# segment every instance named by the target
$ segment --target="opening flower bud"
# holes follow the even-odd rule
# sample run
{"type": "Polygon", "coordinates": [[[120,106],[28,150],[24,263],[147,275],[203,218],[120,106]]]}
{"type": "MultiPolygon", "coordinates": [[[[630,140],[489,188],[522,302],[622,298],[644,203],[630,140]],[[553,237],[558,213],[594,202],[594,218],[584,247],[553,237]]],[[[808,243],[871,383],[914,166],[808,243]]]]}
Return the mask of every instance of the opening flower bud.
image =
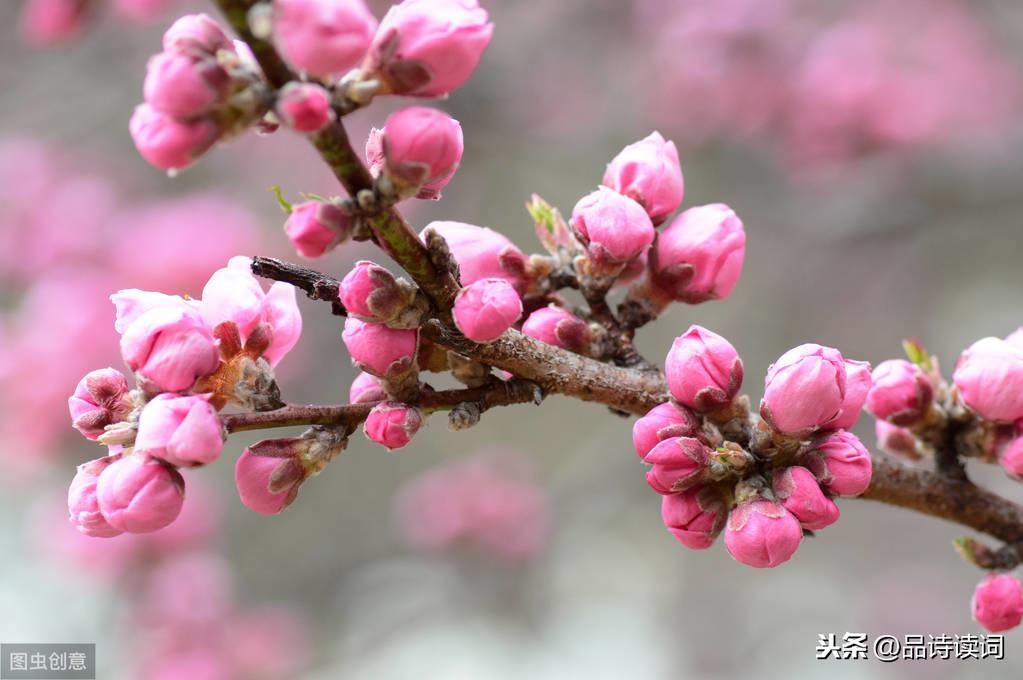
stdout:
{"type": "Polygon", "coordinates": [[[675,339],[666,359],[665,366],[666,379],[673,397],[682,404],[698,411],[708,411],[730,404],[741,386],[743,377],[743,364],[735,348],[723,337],[700,326],[693,325],[682,335],[675,339]]]}
{"type": "Polygon", "coordinates": [[[679,542],[688,548],[696,550],[709,548],[724,526],[728,515],[728,510],[719,492],[712,487],[702,487],[698,486],[678,494],[662,496],[661,518],[669,531],[679,542]]]}
{"type": "Polygon", "coordinates": [[[371,173],[375,178],[385,174],[397,191],[397,195],[401,198],[414,196],[421,199],[438,199],[442,188],[452,179],[460,163],[464,147],[462,129],[458,121],[442,111],[425,107],[409,107],[389,115],[383,129],[372,129],[367,143],[366,154],[371,173]]]}
{"type": "Polygon", "coordinates": [[[961,354],[956,365],[953,380],[960,396],[964,403],[985,419],[1002,422],[1014,422],[1023,418],[1023,349],[1001,339],[990,337],[977,341],[961,354]]]}
{"type": "Polygon", "coordinates": [[[219,354],[212,334],[194,307],[181,305],[177,306],[157,307],[143,313],[128,325],[121,337],[120,345],[122,356],[131,369],[163,391],[184,391],[191,387],[197,378],[212,374],[220,364],[219,354]]]}
{"type": "Polygon", "coordinates": [[[184,497],[184,481],[177,470],[156,458],[143,454],[135,453],[122,457],[108,466],[100,473],[96,490],[99,508],[104,517],[113,528],[130,533],[145,533],[159,530],[173,522],[180,512],[184,497]]]}
{"type": "Polygon", "coordinates": [[[684,180],[677,150],[673,142],[667,141],[656,130],[647,137],[624,148],[608,165],[602,181],[603,185],[639,203],[647,213],[654,225],[659,225],[682,204],[684,193],[684,180]]]}
{"type": "Polygon", "coordinates": [[[183,396],[166,393],[157,396],[146,404],[139,417],[135,448],[137,452],[145,453],[178,467],[187,467],[211,463],[219,457],[224,444],[224,430],[218,414],[205,395],[183,396]]]}
{"type": "Polygon", "coordinates": [[[586,249],[588,258],[597,267],[619,265],[614,273],[621,269],[621,265],[638,256],[653,240],[656,232],[650,219],[639,203],[604,186],[579,200],[574,208],[570,222],[576,236],[586,249]]]}
{"type": "Polygon", "coordinates": [[[489,342],[496,339],[518,321],[523,311],[522,301],[513,287],[503,279],[492,278],[479,280],[461,289],[455,299],[453,310],[454,320],[460,331],[468,338],[476,342],[489,342]]]}
{"type": "Polygon", "coordinates": [[[872,376],[872,386],[869,391],[866,403],[868,410],[876,417],[900,426],[910,426],[922,420],[933,402],[934,388],[930,380],[918,366],[906,360],[898,359],[881,362],[874,370],[872,376]]]}
{"type": "Polygon", "coordinates": [[[761,403],[761,414],[774,429],[785,434],[805,434],[830,423],[838,418],[845,400],[846,382],[846,364],[839,350],[814,344],[804,344],[788,351],[769,367],[766,378],[764,398],[761,403]]]}
{"type": "Polygon", "coordinates": [[[406,446],[423,424],[424,420],[422,412],[413,406],[392,401],[385,401],[375,406],[370,412],[364,424],[364,432],[369,439],[392,450],[406,446]]]}
{"type": "Polygon", "coordinates": [[[692,304],[729,297],[740,277],[745,251],[745,234],[743,224],[732,209],[723,204],[712,204],[688,209],[677,216],[658,237],[651,254],[651,265],[654,278],[659,286],[676,300],[692,304]]]}
{"type": "Polygon", "coordinates": [[[125,375],[112,368],[106,368],[93,371],[84,376],[77,386],[74,393],[68,400],[68,404],[73,426],[85,437],[94,440],[102,435],[106,426],[125,420],[133,409],[125,375]]]}
{"type": "Polygon", "coordinates": [[[588,349],[592,336],[590,329],[586,322],[580,319],[567,310],[553,305],[538,309],[531,313],[522,326],[522,332],[545,343],[580,353],[585,353],[588,349]]]}

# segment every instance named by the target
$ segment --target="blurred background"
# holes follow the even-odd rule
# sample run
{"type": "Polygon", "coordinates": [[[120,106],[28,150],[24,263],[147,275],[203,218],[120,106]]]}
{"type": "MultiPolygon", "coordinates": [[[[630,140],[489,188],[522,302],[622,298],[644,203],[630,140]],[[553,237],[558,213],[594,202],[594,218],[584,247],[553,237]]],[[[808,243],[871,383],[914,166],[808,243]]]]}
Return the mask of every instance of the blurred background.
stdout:
{"type": "MultiPolygon", "coordinates": [[[[716,678],[749,677],[1018,678],[1023,671],[1023,631],[1006,634],[1006,661],[936,662],[814,661],[818,634],[976,634],[968,599],[982,574],[956,557],[951,543],[964,529],[869,501],[842,500],[842,521],[804,544],[791,562],[767,572],[741,566],[719,545],[701,553],[686,551],[666,531],[631,445],[631,424],[600,407],[551,396],[542,407],[497,408],[472,430],[452,434],[437,416],[408,449],[391,454],[360,437],[278,517],[255,516],[239,503],[233,484],[233,457],[257,437],[232,436],[222,461],[186,474],[189,491],[183,516],[165,531],[141,538],[89,539],[67,525],[65,495],[75,465],[99,454],[70,428],[65,400],[88,369],[120,366],[109,293],[128,286],[198,296],[207,277],[233,254],[293,255],[270,186],[329,195],[338,191],[309,145],[289,131],[236,138],[172,180],[143,162],[132,148],[126,121],[140,97],[145,62],[176,15],[210,5],[189,0],[95,0],[91,15],[43,22],[42,0],[0,2],[0,366],[0,641],[97,642],[100,678],[191,680],[307,678],[716,678]]],[[[808,340],[839,347],[846,356],[875,362],[898,355],[900,339],[916,335],[949,366],[972,339],[1011,332],[1023,322],[1023,5],[1013,0],[519,0],[483,0],[497,28],[475,78],[439,105],[461,121],[467,142],[462,168],[439,203],[407,205],[415,227],[437,218],[494,226],[528,252],[538,250],[523,202],[535,191],[568,213],[621,148],[656,129],[679,145],[687,186],[684,206],[726,201],[745,221],[749,243],[743,279],[728,301],[674,309],[639,335],[640,349],[657,361],[691,322],[707,326],[731,339],[744,357],[749,395],[759,400],[765,367],[786,349],[808,340]]],[[[293,402],[342,403],[353,376],[336,317],[301,299],[307,331],[277,373],[285,398],[293,402]]],[[[352,138],[361,139],[401,102],[387,101],[351,116],[352,138]]],[[[370,250],[350,243],[315,265],[340,277],[370,250]]],[[[1006,496],[1023,501],[1023,490],[990,469],[970,472],[1006,496]]],[[[864,416],[857,432],[873,443],[872,422],[864,416]]]]}

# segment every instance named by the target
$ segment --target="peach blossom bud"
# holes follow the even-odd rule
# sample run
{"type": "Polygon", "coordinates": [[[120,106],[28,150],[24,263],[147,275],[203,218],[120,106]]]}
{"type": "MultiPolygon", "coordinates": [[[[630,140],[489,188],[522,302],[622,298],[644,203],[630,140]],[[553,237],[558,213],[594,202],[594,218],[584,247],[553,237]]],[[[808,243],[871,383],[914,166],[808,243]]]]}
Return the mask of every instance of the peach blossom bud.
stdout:
{"type": "Polygon", "coordinates": [[[1005,447],[999,455],[999,462],[1007,474],[1016,479],[1023,481],[1023,434],[1013,438],[1005,447]]]}
{"type": "Polygon", "coordinates": [[[522,333],[548,344],[564,348],[577,353],[585,352],[591,342],[591,332],[586,322],[580,319],[566,309],[553,305],[538,309],[531,313],[522,326],[522,333]]]}
{"type": "Polygon", "coordinates": [[[135,442],[135,451],[146,453],[178,467],[188,467],[211,463],[219,457],[224,444],[224,429],[216,411],[205,395],[181,396],[166,393],[157,396],[145,405],[139,417],[138,432],[135,442]]]}
{"type": "Polygon", "coordinates": [[[175,170],[187,167],[210,148],[218,137],[217,127],[212,121],[203,119],[187,122],[177,120],[158,111],[148,104],[142,104],[136,107],[129,124],[129,130],[137,150],[144,159],[155,167],[164,170],[175,170]]]}
{"type": "Polygon", "coordinates": [[[785,434],[797,434],[809,432],[832,422],[838,418],[845,400],[846,382],[846,363],[839,350],[808,343],[796,347],[786,352],[768,369],[765,385],[765,396],[761,403],[761,414],[774,429],[785,434]]]}
{"type": "Polygon", "coordinates": [[[856,496],[864,492],[870,484],[872,473],[872,464],[870,455],[859,439],[851,432],[840,430],[822,436],[816,441],[813,450],[800,460],[800,464],[811,470],[819,482],[830,493],[841,496],[856,496]]]}
{"type": "Polygon", "coordinates": [[[348,317],[345,322],[342,338],[353,359],[362,370],[381,377],[403,371],[414,365],[418,341],[418,334],[417,330],[395,329],[377,324],[367,323],[353,317],[348,317]]]}
{"type": "Polygon", "coordinates": [[[143,314],[155,308],[169,308],[189,310],[196,307],[195,303],[180,297],[136,289],[123,289],[110,296],[110,300],[115,306],[115,320],[114,327],[118,334],[123,334],[131,324],[143,314]]]}
{"type": "Polygon", "coordinates": [[[235,467],[235,483],[242,503],[252,511],[262,514],[276,514],[284,510],[296,497],[301,483],[309,476],[301,463],[299,456],[306,443],[302,437],[294,437],[261,441],[247,448],[237,460],[235,467]]]}
{"type": "Polygon", "coordinates": [[[732,209],[723,204],[711,204],[688,209],[677,216],[659,236],[652,251],[651,260],[652,271],[657,284],[676,300],[695,305],[713,299],[724,299],[731,293],[740,277],[745,251],[745,234],[743,224],[732,209]]]}
{"type": "Polygon", "coordinates": [[[1012,422],[1023,419],[1023,350],[1006,341],[991,336],[977,341],[961,354],[952,379],[963,402],[982,417],[989,420],[1004,422],[1012,422]]]}
{"type": "Polygon", "coordinates": [[[160,113],[173,118],[184,119],[197,117],[207,113],[225,96],[230,84],[230,77],[213,56],[196,56],[175,52],[163,52],[149,58],[144,85],[144,100],[160,113]]]}
{"type": "Polygon", "coordinates": [[[404,0],[399,4],[391,7],[381,22],[362,70],[382,77],[389,92],[401,95],[424,97],[437,97],[448,93],[460,86],[471,76],[491,38],[493,30],[486,11],[479,7],[477,0],[404,0]]]}
{"type": "Polygon", "coordinates": [[[320,76],[342,73],[356,66],[366,53],[377,27],[377,21],[362,0],[274,0],[273,25],[274,40],[283,57],[297,69],[320,76]]]}
{"type": "Polygon", "coordinates": [[[681,493],[663,496],[661,510],[662,520],[669,531],[679,542],[688,548],[696,550],[709,548],[724,526],[729,513],[719,492],[712,487],[702,487],[698,486],[681,493]]]}
{"type": "Polygon", "coordinates": [[[397,189],[400,197],[416,196],[421,199],[439,199],[441,189],[450,182],[460,163],[464,148],[462,129],[458,121],[442,111],[425,107],[409,107],[390,114],[382,129],[372,129],[366,147],[366,155],[373,177],[385,175],[397,189]]]}
{"type": "Polygon", "coordinates": [[[871,369],[869,362],[845,359],[846,377],[845,395],[842,403],[840,416],[833,422],[824,426],[827,429],[851,429],[857,422],[872,384],[871,369]]]}
{"type": "Polygon", "coordinates": [[[30,44],[41,46],[56,44],[72,38],[79,33],[84,25],[89,7],[89,0],[28,0],[21,11],[19,30],[21,37],[30,44]]]}
{"type": "Polygon", "coordinates": [[[101,512],[98,504],[96,487],[98,479],[103,470],[120,458],[116,454],[83,463],[78,466],[76,475],[72,481],[68,493],[69,521],[82,534],[93,537],[111,537],[120,535],[123,531],[110,525],[101,512]]]}
{"type": "Polygon", "coordinates": [[[106,368],[93,371],[84,376],[77,386],[74,393],[68,400],[68,404],[73,426],[86,438],[94,440],[102,434],[106,426],[127,419],[133,408],[129,394],[129,387],[123,374],[112,368],[106,368]]]}
{"type": "Polygon", "coordinates": [[[875,368],[872,375],[872,386],[868,394],[866,404],[869,411],[876,417],[900,426],[908,426],[919,422],[926,414],[933,400],[934,388],[929,379],[918,366],[906,360],[897,359],[884,361],[875,368]]]}
{"type": "Polygon", "coordinates": [[[630,198],[601,185],[597,190],[580,199],[574,208],[570,222],[575,235],[586,249],[588,258],[598,266],[604,264],[618,265],[626,263],[636,257],[652,243],[656,232],[650,219],[640,204],[630,198]]]}
{"type": "Polygon", "coordinates": [[[875,432],[879,448],[889,454],[903,456],[912,460],[917,460],[921,458],[917,440],[911,431],[882,420],[875,420],[875,432]]]}
{"type": "Polygon", "coordinates": [[[165,51],[189,54],[201,54],[214,55],[220,50],[235,51],[234,44],[218,23],[206,14],[199,13],[182,16],[173,23],[164,34],[162,43],[165,51]]]}
{"type": "Polygon", "coordinates": [[[406,446],[424,423],[422,411],[410,405],[392,401],[386,401],[378,404],[371,410],[364,424],[364,432],[369,439],[392,450],[406,446]]]}
{"type": "Polygon", "coordinates": [[[725,536],[726,549],[735,560],[756,568],[773,568],[789,560],[799,547],[803,535],[798,519],[779,503],[754,496],[750,501],[742,502],[731,511],[726,527],[725,536]]]}
{"type": "Polygon", "coordinates": [[[338,298],[352,316],[368,323],[385,324],[395,319],[407,306],[409,301],[407,292],[387,269],[370,261],[357,261],[353,269],[340,281],[338,298]]]}
{"type": "Polygon", "coordinates": [[[972,617],[986,629],[992,632],[1001,632],[1017,627],[1023,619],[1023,586],[1017,578],[1011,575],[991,573],[977,586],[971,601],[972,617]]]}
{"type": "Polygon", "coordinates": [[[698,325],[692,325],[686,333],[676,338],[667,356],[665,364],[666,379],[673,397],[682,404],[698,411],[709,411],[731,403],[741,386],[743,377],[743,364],[734,347],[723,337],[698,325]]]}
{"type": "Polygon", "coordinates": [[[655,407],[635,422],[632,433],[634,447],[637,455],[642,459],[660,442],[671,437],[692,436],[700,429],[700,422],[696,415],[687,408],[670,402],[666,402],[655,407]]]}
{"type": "Polygon", "coordinates": [[[120,344],[122,356],[131,369],[163,391],[184,391],[191,387],[197,378],[211,374],[219,367],[220,359],[213,335],[196,310],[185,307],[158,307],[142,314],[128,326],[122,335],[120,344]]]}
{"type": "Polygon", "coordinates": [[[522,301],[513,287],[503,279],[492,278],[479,280],[468,286],[461,289],[455,299],[453,313],[456,325],[467,338],[477,342],[489,342],[496,339],[517,322],[523,311],[522,301]]]}
{"type": "Polygon", "coordinates": [[[526,257],[512,242],[503,235],[491,229],[463,223],[447,221],[435,221],[426,226],[420,236],[425,241],[427,231],[433,230],[443,238],[459,266],[461,285],[469,285],[483,278],[502,278],[512,284],[521,295],[525,289],[525,271],[526,257]]]}
{"type": "Polygon", "coordinates": [[[181,509],[184,497],[184,480],[176,470],[158,459],[142,454],[135,453],[121,458],[104,469],[98,477],[97,494],[99,508],[107,522],[114,528],[131,533],[146,533],[161,529],[175,520],[181,509]]]}
{"type": "Polygon", "coordinates": [[[373,403],[386,400],[387,398],[386,392],[379,378],[368,373],[360,372],[353,381],[350,387],[349,396],[349,401],[354,404],[373,403]]]}
{"type": "Polygon", "coordinates": [[[823,494],[815,477],[808,469],[800,466],[794,466],[775,471],[772,488],[777,498],[788,511],[792,513],[804,528],[816,531],[825,528],[838,520],[840,514],[837,505],[823,494]]]}
{"type": "Polygon", "coordinates": [[[327,126],[334,118],[329,93],[321,86],[314,83],[290,82],[279,91],[275,105],[275,112],[282,123],[298,132],[307,133],[315,133],[327,126]]]}
{"type": "Polygon", "coordinates": [[[653,490],[662,495],[677,493],[700,482],[709,463],[711,450],[699,440],[691,437],[670,437],[655,445],[647,454],[643,460],[653,466],[646,472],[646,480],[653,490]]]}
{"type": "Polygon", "coordinates": [[[608,165],[601,184],[636,201],[645,209],[654,225],[659,225],[682,204],[684,192],[684,180],[677,150],[673,142],[666,141],[656,130],[646,138],[626,146],[608,165]]]}
{"type": "Polygon", "coordinates": [[[285,223],[284,229],[290,241],[300,255],[309,258],[319,257],[349,237],[351,218],[337,205],[314,200],[296,204],[285,223]]]}

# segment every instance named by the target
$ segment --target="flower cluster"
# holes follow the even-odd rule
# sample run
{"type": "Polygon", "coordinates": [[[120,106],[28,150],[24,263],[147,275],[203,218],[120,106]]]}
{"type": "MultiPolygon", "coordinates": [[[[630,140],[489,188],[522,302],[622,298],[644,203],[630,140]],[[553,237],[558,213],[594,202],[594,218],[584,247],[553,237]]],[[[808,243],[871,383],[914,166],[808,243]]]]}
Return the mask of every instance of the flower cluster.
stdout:
{"type": "Polygon", "coordinates": [[[871,482],[872,459],[857,437],[847,430],[855,423],[870,388],[870,366],[865,362],[846,360],[837,350],[809,343],[787,351],[769,368],[759,417],[750,411],[748,399],[737,396],[743,380],[743,364],[735,348],[724,338],[700,326],[694,326],[675,340],[666,360],[666,375],[672,400],[653,409],[634,424],[633,441],[637,455],[651,466],[645,475],[651,488],[662,496],[662,520],[675,538],[689,549],[708,549],[723,529],[727,551],[738,561],[754,567],[775,567],[791,559],[806,532],[824,529],[840,517],[834,497],[860,495],[871,482]]]}

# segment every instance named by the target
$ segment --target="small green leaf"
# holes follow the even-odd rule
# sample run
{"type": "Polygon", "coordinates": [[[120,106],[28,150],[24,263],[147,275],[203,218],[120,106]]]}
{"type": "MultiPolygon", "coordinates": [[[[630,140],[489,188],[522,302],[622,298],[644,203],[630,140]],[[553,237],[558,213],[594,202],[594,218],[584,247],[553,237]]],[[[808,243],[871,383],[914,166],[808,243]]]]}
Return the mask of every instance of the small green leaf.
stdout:
{"type": "Polygon", "coordinates": [[[327,203],[331,202],[331,199],[317,194],[311,193],[300,192],[300,196],[304,199],[308,201],[317,201],[323,203],[327,203]]]}
{"type": "Polygon", "coordinates": [[[905,353],[910,361],[926,371],[932,371],[933,365],[931,358],[926,349],[918,339],[914,338],[910,338],[903,341],[902,345],[905,353]]]}
{"type": "Polygon", "coordinates": [[[281,208],[288,216],[293,212],[293,206],[284,196],[281,187],[278,185],[273,185],[268,190],[274,193],[281,208]]]}

